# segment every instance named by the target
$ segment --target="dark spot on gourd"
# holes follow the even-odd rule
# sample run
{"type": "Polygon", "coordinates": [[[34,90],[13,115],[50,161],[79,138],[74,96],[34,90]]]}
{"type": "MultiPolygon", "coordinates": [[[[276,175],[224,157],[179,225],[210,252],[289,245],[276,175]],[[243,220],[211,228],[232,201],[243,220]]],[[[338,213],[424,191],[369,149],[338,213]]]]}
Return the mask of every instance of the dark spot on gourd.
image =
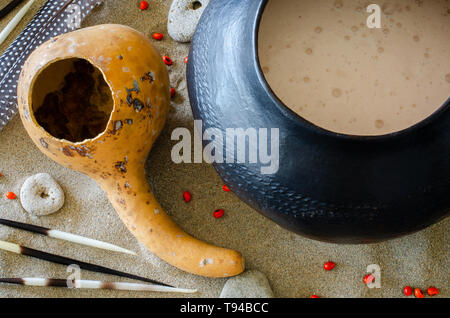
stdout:
{"type": "Polygon", "coordinates": [[[115,164],[115,168],[121,172],[122,173],[126,173],[127,171],[127,169],[126,164],[128,164],[124,161],[120,161],[115,164]]]}
{"type": "Polygon", "coordinates": [[[70,147],[73,151],[74,149],[80,156],[85,157],[92,157],[89,153],[89,148],[85,147],[87,146],[83,146],[77,147],[72,146],[70,147]]]}
{"type": "Polygon", "coordinates": [[[67,146],[63,148],[61,148],[61,152],[62,151],[64,155],[71,157],[73,157],[73,154],[68,146],[67,146]]]}
{"type": "Polygon", "coordinates": [[[137,81],[138,80],[134,80],[134,88],[133,88],[136,93],[140,93],[140,90],[139,85],[137,81]]]}
{"type": "Polygon", "coordinates": [[[132,93],[130,92],[128,92],[126,100],[128,105],[131,106],[133,104],[133,100],[132,93]]]}
{"type": "Polygon", "coordinates": [[[44,148],[48,149],[48,143],[43,139],[45,138],[40,138],[40,140],[39,140],[41,144],[44,148]]]}
{"type": "Polygon", "coordinates": [[[140,89],[137,81],[135,79],[134,81],[133,88],[130,89],[126,87],[125,88],[127,92],[127,96],[126,100],[128,105],[130,106],[135,104],[135,100],[133,97],[133,92],[139,93],[140,91],[140,89]]]}
{"type": "Polygon", "coordinates": [[[125,88],[127,92],[128,93],[137,92],[135,93],[140,93],[140,90],[138,82],[135,79],[133,82],[133,88],[129,88],[125,87],[125,88]]]}
{"type": "Polygon", "coordinates": [[[128,105],[131,106],[133,106],[135,111],[138,112],[140,112],[144,107],[144,103],[140,100],[137,98],[133,98],[133,92],[139,93],[140,91],[140,89],[136,80],[134,82],[134,87],[131,89],[125,88],[127,92],[127,96],[126,100],[128,105]]]}
{"type": "Polygon", "coordinates": [[[135,99],[133,103],[134,110],[137,112],[139,112],[144,108],[144,104],[139,99],[135,99]]]}
{"type": "Polygon", "coordinates": [[[151,71],[150,71],[146,73],[141,77],[141,82],[148,81],[151,83],[153,83],[155,79],[154,73],[151,71]]]}
{"type": "Polygon", "coordinates": [[[111,173],[107,172],[102,172],[100,175],[100,176],[102,179],[106,179],[111,176],[111,173]]]}

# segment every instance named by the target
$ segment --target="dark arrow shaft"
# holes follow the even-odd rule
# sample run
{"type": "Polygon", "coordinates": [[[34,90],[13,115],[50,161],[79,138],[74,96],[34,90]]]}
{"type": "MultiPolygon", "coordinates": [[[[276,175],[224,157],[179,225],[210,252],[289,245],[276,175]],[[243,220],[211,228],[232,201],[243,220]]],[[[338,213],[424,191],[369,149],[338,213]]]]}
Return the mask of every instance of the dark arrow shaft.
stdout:
{"type": "Polygon", "coordinates": [[[20,251],[22,255],[25,255],[39,259],[48,261],[59,264],[68,266],[71,265],[77,265],[82,269],[90,271],[118,276],[146,282],[149,283],[156,284],[169,287],[174,287],[169,285],[150,279],[132,274],[127,273],[119,271],[98,265],[92,264],[69,258],[37,250],[22,246],[20,246],[20,251]]]}

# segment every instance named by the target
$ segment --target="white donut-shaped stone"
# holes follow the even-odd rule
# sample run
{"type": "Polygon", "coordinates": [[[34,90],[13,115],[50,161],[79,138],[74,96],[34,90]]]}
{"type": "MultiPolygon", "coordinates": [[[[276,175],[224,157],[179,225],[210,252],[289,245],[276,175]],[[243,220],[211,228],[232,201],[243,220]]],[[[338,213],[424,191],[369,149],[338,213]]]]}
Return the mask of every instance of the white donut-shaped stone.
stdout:
{"type": "Polygon", "coordinates": [[[56,212],[61,209],[64,204],[65,198],[64,192],[58,183],[47,173],[41,173],[32,176],[25,180],[20,192],[20,200],[23,207],[26,211],[34,215],[41,216],[48,215],[56,212]]]}

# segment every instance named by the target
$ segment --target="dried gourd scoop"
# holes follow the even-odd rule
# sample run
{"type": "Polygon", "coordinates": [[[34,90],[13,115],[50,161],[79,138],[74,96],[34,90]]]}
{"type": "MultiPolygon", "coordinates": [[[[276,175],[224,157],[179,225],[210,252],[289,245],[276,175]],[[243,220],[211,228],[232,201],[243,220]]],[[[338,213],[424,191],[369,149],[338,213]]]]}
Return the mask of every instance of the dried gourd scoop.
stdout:
{"type": "Polygon", "coordinates": [[[20,115],[28,134],[43,153],[62,165],[84,173],[95,179],[106,193],[111,203],[129,230],[154,254],[172,265],[190,273],[211,277],[224,277],[238,275],[244,270],[244,259],[239,252],[214,246],[198,240],[187,234],[170,219],[155,198],[145,176],[145,161],[165,122],[170,104],[170,88],[168,72],[160,56],[145,36],[129,27],[117,25],[99,25],[56,37],[43,44],[32,53],[25,64],[19,79],[18,90],[18,100],[20,115]]]}

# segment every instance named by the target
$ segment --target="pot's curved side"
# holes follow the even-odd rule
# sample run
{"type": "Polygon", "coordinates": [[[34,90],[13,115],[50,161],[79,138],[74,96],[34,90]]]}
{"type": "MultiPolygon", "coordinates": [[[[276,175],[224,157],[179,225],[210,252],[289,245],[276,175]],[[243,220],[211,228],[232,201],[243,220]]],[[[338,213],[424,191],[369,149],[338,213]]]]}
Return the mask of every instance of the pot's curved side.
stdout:
{"type": "Polygon", "coordinates": [[[275,97],[266,83],[259,67],[257,52],[257,34],[260,16],[267,0],[231,0],[227,1],[211,1],[202,17],[193,40],[188,66],[188,83],[189,95],[195,119],[203,119],[203,129],[219,128],[225,137],[227,128],[279,128],[280,141],[279,156],[279,170],[274,174],[261,174],[261,169],[265,164],[216,163],[215,168],[223,179],[241,199],[283,227],[300,234],[320,240],[347,243],[363,243],[384,240],[420,230],[445,217],[450,208],[450,98],[439,111],[421,123],[404,131],[386,136],[372,137],[360,137],[340,135],[321,129],[292,113],[275,97]]]}

